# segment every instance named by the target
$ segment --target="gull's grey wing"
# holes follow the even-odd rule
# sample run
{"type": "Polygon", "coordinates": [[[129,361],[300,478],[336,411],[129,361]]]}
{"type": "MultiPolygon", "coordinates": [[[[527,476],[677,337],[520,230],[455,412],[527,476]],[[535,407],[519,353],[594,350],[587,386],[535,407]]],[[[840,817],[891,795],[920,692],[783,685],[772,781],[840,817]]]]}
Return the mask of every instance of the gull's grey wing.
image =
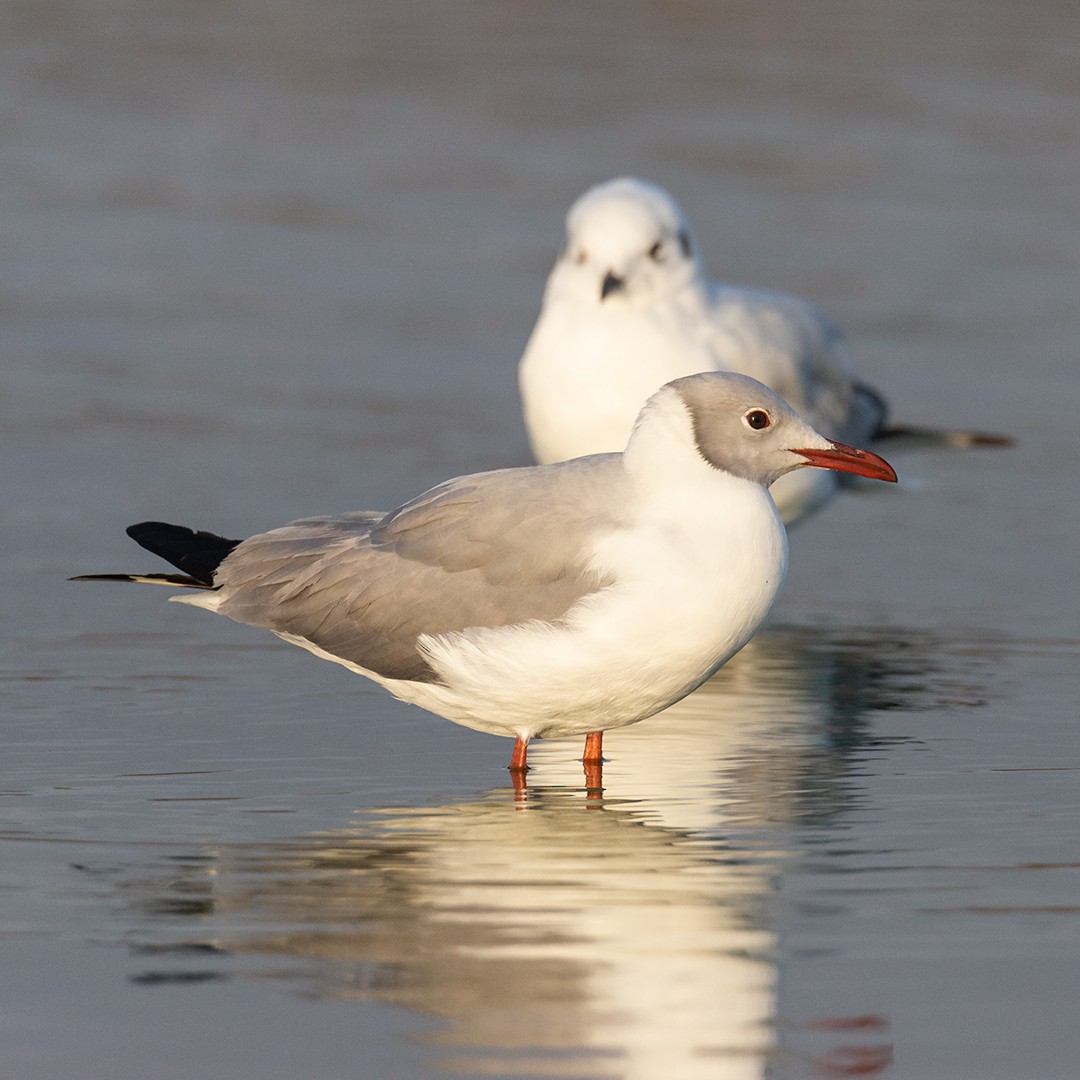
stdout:
{"type": "Polygon", "coordinates": [[[617,454],[555,465],[478,474],[449,481],[386,515],[365,512],[303,520],[244,541],[222,563],[215,580],[220,584],[216,609],[238,621],[305,639],[327,652],[390,679],[431,680],[435,675],[416,645],[419,636],[452,633],[471,626],[505,626],[532,620],[558,620],[580,598],[606,585],[586,564],[593,537],[617,525],[623,475],[617,454]]]}
{"type": "Polygon", "coordinates": [[[789,402],[813,426],[828,437],[858,443],[874,438],[884,421],[885,404],[876,393],[854,381],[849,372],[850,346],[844,334],[821,310],[799,297],[769,291],[713,284],[710,299],[712,342],[720,363],[765,382],[789,402]],[[727,365],[726,356],[743,357],[744,362],[727,365]],[[745,362],[745,357],[754,357],[753,363],[745,362]]]}

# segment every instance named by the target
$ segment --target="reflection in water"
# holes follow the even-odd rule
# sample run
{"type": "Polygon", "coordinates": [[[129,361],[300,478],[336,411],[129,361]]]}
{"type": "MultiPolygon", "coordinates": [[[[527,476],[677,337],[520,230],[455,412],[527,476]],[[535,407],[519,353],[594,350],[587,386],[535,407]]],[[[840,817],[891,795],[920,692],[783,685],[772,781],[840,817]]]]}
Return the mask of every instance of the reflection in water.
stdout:
{"type": "MultiPolygon", "coordinates": [[[[221,949],[231,955],[286,956],[306,961],[292,976],[314,998],[374,999],[452,1021],[432,1039],[453,1054],[452,1068],[477,1073],[699,1077],[758,1077],[773,1038],[769,1025],[775,996],[774,937],[757,924],[766,875],[740,853],[697,841],[693,835],[647,824],[633,805],[589,803],[580,792],[533,790],[523,805],[504,790],[472,802],[376,816],[347,831],[247,849],[205,852],[170,867],[169,877],[129,882],[132,900],[143,914],[168,919],[168,933],[192,934],[192,922],[209,921],[213,939],[185,938],[180,949],[221,949]]],[[[179,979],[206,978],[205,954],[184,955],[179,979]]],[[[138,978],[158,982],[170,975],[151,969],[138,978]]],[[[164,944],[151,923],[152,940],[164,944]]]]}
{"type": "MultiPolygon", "coordinates": [[[[912,635],[861,632],[850,637],[802,628],[773,629],[758,635],[701,689],[654,718],[611,734],[605,745],[604,782],[608,793],[654,800],[651,810],[666,823],[699,831],[717,823],[726,832],[743,821],[752,826],[826,822],[856,796],[849,774],[853,755],[881,748],[890,741],[868,732],[868,717],[895,708],[913,709],[926,694],[930,678],[940,688],[944,677],[934,675],[939,644],[912,635]]],[[[581,768],[564,742],[537,742],[530,749],[531,761],[543,783],[580,784],[581,768]]]]}
{"type": "Polygon", "coordinates": [[[361,811],[347,828],[268,844],[214,847],[167,860],[124,882],[144,984],[222,977],[239,961],[248,974],[287,979],[313,999],[378,1000],[449,1022],[428,1038],[448,1056],[447,1069],[475,1074],[701,1078],[763,1077],[794,1063],[840,1075],[876,1075],[889,1064],[887,1021],[877,1017],[821,1017],[797,1030],[776,1015],[783,947],[768,904],[776,881],[794,857],[799,828],[825,826],[860,796],[854,774],[859,757],[877,749],[867,724],[870,714],[901,702],[916,708],[927,684],[926,650],[910,640],[829,640],[803,630],[768,632],[704,690],[612,741],[603,800],[587,799],[580,768],[562,743],[540,744],[527,797],[517,800],[509,788],[438,807],[361,811]]]}

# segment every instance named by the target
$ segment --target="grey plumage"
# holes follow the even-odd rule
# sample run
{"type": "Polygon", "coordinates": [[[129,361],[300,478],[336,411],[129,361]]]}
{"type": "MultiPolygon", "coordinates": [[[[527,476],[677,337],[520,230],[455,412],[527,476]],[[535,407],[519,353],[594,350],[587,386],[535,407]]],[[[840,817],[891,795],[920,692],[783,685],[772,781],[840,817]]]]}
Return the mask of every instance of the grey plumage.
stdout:
{"type": "Polygon", "coordinates": [[[214,609],[238,621],[307,640],[328,653],[387,678],[430,681],[435,674],[416,644],[421,635],[441,635],[474,626],[505,626],[533,620],[558,621],[577,600],[607,584],[582,561],[583,540],[618,523],[600,507],[616,508],[619,500],[610,496],[622,477],[617,457],[607,455],[540,469],[501,470],[450,480],[386,515],[366,512],[300,520],[242,542],[220,567],[214,579],[221,592],[214,609]]]}

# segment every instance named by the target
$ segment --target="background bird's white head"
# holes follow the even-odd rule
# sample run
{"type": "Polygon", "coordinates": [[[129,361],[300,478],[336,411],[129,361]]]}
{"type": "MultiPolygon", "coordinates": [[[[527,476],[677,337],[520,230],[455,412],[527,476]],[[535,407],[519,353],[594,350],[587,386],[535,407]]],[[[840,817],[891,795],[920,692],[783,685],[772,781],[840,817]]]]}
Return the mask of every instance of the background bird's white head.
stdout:
{"type": "Polygon", "coordinates": [[[548,290],[561,295],[570,294],[577,301],[599,305],[618,305],[654,304],[658,298],[697,286],[702,277],[695,242],[682,209],[664,189],[641,180],[623,177],[592,187],[571,206],[566,219],[566,245],[551,276],[548,290]]]}

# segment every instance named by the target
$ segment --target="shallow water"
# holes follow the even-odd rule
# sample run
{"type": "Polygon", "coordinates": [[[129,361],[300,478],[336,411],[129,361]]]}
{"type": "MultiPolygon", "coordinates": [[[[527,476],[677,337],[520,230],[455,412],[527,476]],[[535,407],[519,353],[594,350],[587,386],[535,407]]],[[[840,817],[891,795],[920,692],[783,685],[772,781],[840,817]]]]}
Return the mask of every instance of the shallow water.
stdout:
{"type": "Polygon", "coordinates": [[[0,539],[7,592],[0,789],[0,1030],[5,1075],[21,1078],[580,1076],[585,1077],[1075,1077],[1080,1041],[1074,1018],[1080,941],[1080,576],[1076,575],[1080,212],[1076,18],[1067,3],[819,4],[801,13],[750,5],[398,6],[374,13],[343,3],[142,4],[89,0],[10,7],[0,42],[0,229],[0,443],[4,460],[0,539]],[[425,716],[341,670],[239,626],[164,602],[165,591],[68,584],[69,573],[151,568],[122,534],[127,522],[160,516],[239,536],[308,513],[390,505],[453,473],[527,460],[513,376],[570,203],[589,183],[629,171],[668,185],[686,206],[714,274],[808,294],[850,331],[862,375],[890,396],[899,420],[1010,431],[1017,448],[968,454],[896,447],[901,487],[848,494],[792,536],[792,573],[773,625],[700,692],[653,720],[609,736],[602,798],[588,797],[574,742],[538,743],[524,798],[505,779],[509,744],[425,716]]]}

